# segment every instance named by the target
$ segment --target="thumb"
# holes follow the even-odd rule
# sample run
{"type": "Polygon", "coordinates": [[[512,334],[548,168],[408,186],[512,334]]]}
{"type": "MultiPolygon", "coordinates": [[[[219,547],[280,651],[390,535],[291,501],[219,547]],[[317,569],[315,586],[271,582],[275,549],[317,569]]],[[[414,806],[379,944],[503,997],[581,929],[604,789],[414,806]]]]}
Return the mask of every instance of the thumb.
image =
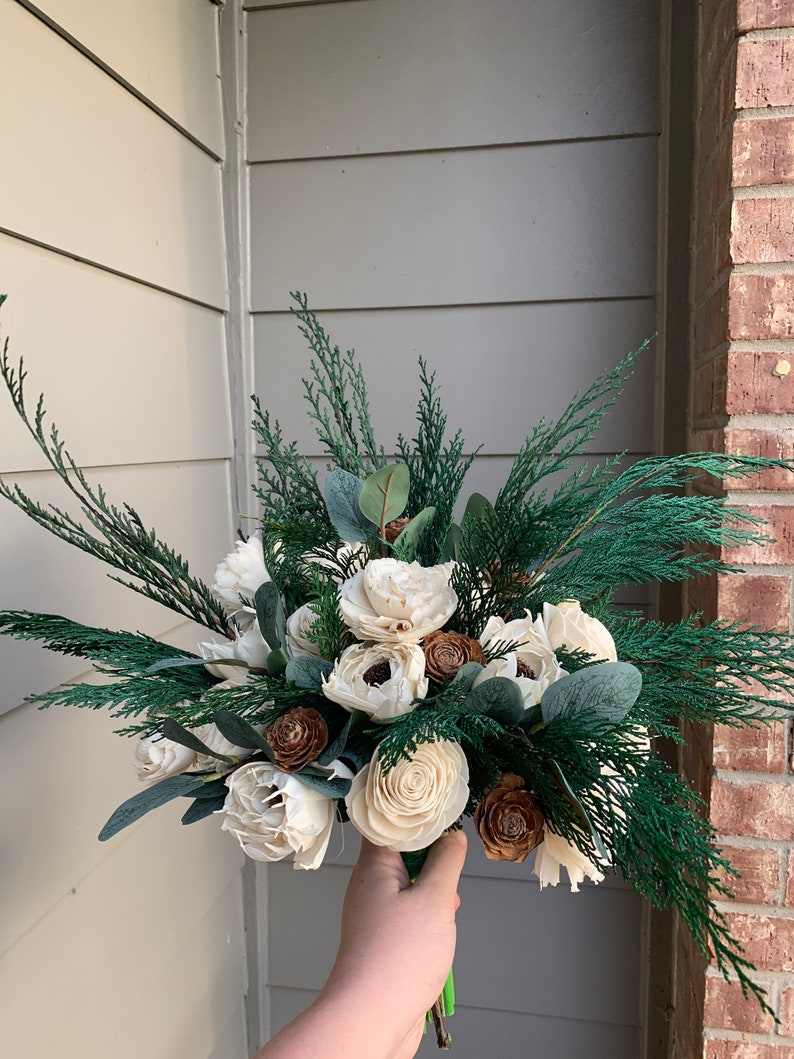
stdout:
{"type": "Polygon", "coordinates": [[[440,896],[453,897],[463,868],[467,846],[467,837],[461,829],[448,832],[431,846],[423,867],[414,885],[426,890],[436,890],[440,896]]]}

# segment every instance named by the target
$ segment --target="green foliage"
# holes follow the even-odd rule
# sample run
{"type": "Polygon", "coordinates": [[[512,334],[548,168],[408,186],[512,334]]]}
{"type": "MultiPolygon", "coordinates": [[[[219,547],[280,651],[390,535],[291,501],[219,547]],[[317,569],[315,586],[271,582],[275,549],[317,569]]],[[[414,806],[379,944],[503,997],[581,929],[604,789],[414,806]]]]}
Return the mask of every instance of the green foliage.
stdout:
{"type": "Polygon", "coordinates": [[[291,518],[307,518],[313,521],[325,522],[325,510],[314,470],[308,460],[299,454],[295,441],[285,445],[281,427],[262,406],[255,394],[251,398],[254,408],[253,428],[265,455],[257,461],[258,482],[254,487],[254,493],[260,500],[269,517],[278,522],[291,518]]]}
{"type": "Polygon", "coordinates": [[[292,310],[299,323],[299,329],[307,341],[313,355],[310,365],[311,380],[303,380],[305,396],[310,408],[309,418],[314,422],[318,437],[336,466],[360,477],[366,476],[385,464],[385,452],[376,445],[370,418],[368,398],[363,373],[352,350],[342,355],[338,346],[332,347],[326,333],[313,312],[309,310],[306,295],[293,291],[292,297],[298,307],[292,310]]]}
{"type": "Polygon", "coordinates": [[[54,424],[48,430],[45,425],[44,395],[40,394],[32,419],[26,407],[24,388],[26,375],[21,358],[16,370],[10,364],[6,339],[0,359],[0,371],[16,410],[52,469],[78,503],[85,521],[81,521],[55,505],[43,506],[26,494],[18,483],[12,486],[0,479],[0,494],[17,506],[34,521],[54,535],[123,572],[126,576],[112,579],[217,632],[225,632],[227,625],[223,610],[202,581],[192,576],[186,560],[160,540],[154,530],[147,530],[137,512],[128,504],[118,507],[109,502],[102,486],[92,487],[64,445],[54,424]]]}
{"type": "Polygon", "coordinates": [[[460,429],[445,443],[447,417],[442,408],[435,373],[428,373],[426,362],[420,357],[419,362],[420,392],[416,416],[419,426],[412,448],[401,433],[398,437],[397,449],[402,461],[409,467],[411,484],[407,510],[414,515],[426,507],[435,506],[437,513],[432,526],[423,540],[417,554],[418,560],[427,566],[440,561],[440,550],[452,518],[452,513],[466,474],[480,447],[464,458],[463,452],[465,443],[460,429]]]}

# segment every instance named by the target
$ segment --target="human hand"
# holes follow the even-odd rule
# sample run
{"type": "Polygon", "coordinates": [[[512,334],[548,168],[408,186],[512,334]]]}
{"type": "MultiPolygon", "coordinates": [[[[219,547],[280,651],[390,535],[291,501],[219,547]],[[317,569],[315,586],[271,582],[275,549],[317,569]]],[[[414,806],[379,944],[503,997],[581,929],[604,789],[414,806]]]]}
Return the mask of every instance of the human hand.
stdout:
{"type": "Polygon", "coordinates": [[[396,1058],[413,1056],[421,1039],[426,1013],[440,995],[453,961],[456,937],[455,913],[459,905],[457,886],[466,853],[466,836],[460,830],[447,833],[432,846],[419,876],[412,886],[400,854],[362,839],[361,853],[349,883],[342,915],[341,943],[335,964],[323,993],[328,997],[366,996],[382,1030],[394,1035],[394,1050],[383,1052],[396,1058]]]}

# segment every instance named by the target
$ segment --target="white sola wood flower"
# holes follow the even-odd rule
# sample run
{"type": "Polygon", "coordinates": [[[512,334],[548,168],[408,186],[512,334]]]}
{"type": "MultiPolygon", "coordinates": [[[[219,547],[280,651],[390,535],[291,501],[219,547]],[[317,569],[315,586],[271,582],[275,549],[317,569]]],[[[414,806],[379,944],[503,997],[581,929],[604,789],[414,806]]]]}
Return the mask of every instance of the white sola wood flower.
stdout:
{"type": "Polygon", "coordinates": [[[498,616],[489,619],[480,639],[484,649],[498,649],[499,644],[516,643],[515,649],[489,662],[475,682],[475,686],[492,677],[506,677],[519,684],[526,707],[537,704],[548,686],[567,674],[557,660],[540,616],[533,620],[528,610],[523,619],[515,619],[507,623],[498,616]]]}
{"type": "Polygon", "coordinates": [[[323,682],[322,691],[325,696],[350,711],[359,710],[368,714],[376,723],[387,722],[402,714],[410,712],[412,701],[425,697],[428,687],[428,680],[425,674],[425,655],[420,645],[403,643],[359,643],[347,648],[338,658],[331,674],[323,682]]]}
{"type": "Polygon", "coordinates": [[[201,657],[208,660],[206,666],[209,672],[222,679],[230,679],[234,682],[239,682],[241,673],[248,675],[245,667],[224,665],[222,659],[230,659],[244,661],[248,666],[258,669],[265,669],[270,650],[259,629],[258,624],[254,618],[253,624],[242,633],[237,632],[233,638],[222,641],[199,642],[197,646],[201,657]]]}
{"type": "MultiPolygon", "coordinates": [[[[156,732],[153,736],[140,738],[133,752],[132,763],[141,782],[154,783],[171,776],[194,771],[224,770],[231,767],[212,756],[201,754],[156,732]]],[[[213,723],[189,729],[208,749],[228,757],[244,760],[252,754],[252,750],[239,747],[227,740],[213,723]]]]}
{"type": "Polygon", "coordinates": [[[306,655],[321,658],[322,656],[316,643],[310,639],[309,633],[317,618],[317,614],[310,605],[304,604],[290,615],[286,622],[286,640],[291,656],[306,655]]]}
{"type": "Polygon", "coordinates": [[[229,553],[217,567],[211,588],[211,592],[229,614],[239,611],[243,605],[241,597],[252,601],[258,588],[270,578],[264,563],[264,556],[261,540],[255,536],[251,536],[245,541],[238,541],[233,552],[229,553]]]}
{"type": "Polygon", "coordinates": [[[467,760],[459,744],[445,739],[419,745],[409,759],[401,759],[387,772],[382,768],[376,750],[371,760],[354,778],[345,802],[350,820],[365,837],[375,844],[402,852],[421,850],[433,842],[462,815],[469,797],[467,760]]]}
{"type": "MultiPolygon", "coordinates": [[[[321,864],[327,848],[335,815],[335,801],[267,762],[254,762],[237,769],[226,781],[229,791],[223,809],[222,829],[234,834],[245,853],[251,858],[261,861],[279,861],[294,853],[294,869],[317,869],[321,864]]],[[[342,766],[348,777],[352,774],[342,766]]]]}
{"type": "Polygon", "coordinates": [[[541,890],[545,885],[557,886],[560,881],[560,869],[564,867],[569,876],[572,892],[578,892],[580,883],[587,877],[596,883],[600,883],[605,878],[596,865],[592,862],[574,845],[562,836],[552,830],[547,822],[544,826],[544,837],[542,843],[538,846],[533,871],[539,877],[541,890]]]}
{"type": "Polygon", "coordinates": [[[370,560],[364,569],[340,585],[339,602],[342,618],[360,640],[417,642],[429,633],[441,628],[456,609],[457,597],[449,582],[452,567],[450,563],[425,568],[416,562],[408,563],[391,558],[370,560]]]}
{"type": "Polygon", "coordinates": [[[602,622],[582,611],[580,603],[574,599],[555,605],[546,603],[543,608],[542,621],[553,651],[563,647],[570,651],[580,649],[589,653],[597,660],[617,662],[617,652],[613,638],[602,622]]]}

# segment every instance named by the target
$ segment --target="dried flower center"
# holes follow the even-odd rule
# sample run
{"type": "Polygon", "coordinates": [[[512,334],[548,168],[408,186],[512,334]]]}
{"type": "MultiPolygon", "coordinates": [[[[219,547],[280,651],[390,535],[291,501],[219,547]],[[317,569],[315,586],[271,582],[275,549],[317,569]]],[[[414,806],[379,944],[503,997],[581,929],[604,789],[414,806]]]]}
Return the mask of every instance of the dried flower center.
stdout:
{"type": "Polygon", "coordinates": [[[534,670],[525,662],[519,658],[516,663],[517,676],[535,680],[536,676],[534,670]]]}
{"type": "Polygon", "coordinates": [[[388,660],[380,660],[372,665],[363,673],[362,678],[364,682],[371,686],[379,686],[390,679],[391,675],[391,668],[388,660]]]}

